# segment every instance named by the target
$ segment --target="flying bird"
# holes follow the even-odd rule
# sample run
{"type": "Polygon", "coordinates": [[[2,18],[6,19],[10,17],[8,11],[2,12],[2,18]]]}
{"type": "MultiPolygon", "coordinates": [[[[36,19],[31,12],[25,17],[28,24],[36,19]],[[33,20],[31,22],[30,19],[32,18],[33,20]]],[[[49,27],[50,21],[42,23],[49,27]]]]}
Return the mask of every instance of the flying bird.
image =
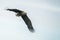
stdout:
{"type": "Polygon", "coordinates": [[[15,15],[19,17],[20,16],[21,16],[28,28],[30,32],[34,32],[34,28],[33,27],[30,19],[28,18],[27,13],[21,10],[15,9],[8,9],[6,10],[12,11],[18,14],[15,15]]]}

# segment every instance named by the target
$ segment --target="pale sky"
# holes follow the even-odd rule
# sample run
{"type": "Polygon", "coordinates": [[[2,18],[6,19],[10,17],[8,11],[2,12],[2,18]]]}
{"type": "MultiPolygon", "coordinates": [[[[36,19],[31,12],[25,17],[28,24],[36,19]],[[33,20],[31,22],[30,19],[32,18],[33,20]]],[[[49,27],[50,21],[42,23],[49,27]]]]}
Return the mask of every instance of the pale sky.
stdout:
{"type": "Polygon", "coordinates": [[[60,0],[0,0],[0,40],[60,40],[60,0]],[[14,12],[12,12],[5,10],[8,8],[16,8],[24,11],[27,12],[28,17],[31,19],[33,27],[34,27],[35,31],[35,33],[31,33],[28,29],[26,25],[22,19],[21,17],[16,17],[14,12]]]}

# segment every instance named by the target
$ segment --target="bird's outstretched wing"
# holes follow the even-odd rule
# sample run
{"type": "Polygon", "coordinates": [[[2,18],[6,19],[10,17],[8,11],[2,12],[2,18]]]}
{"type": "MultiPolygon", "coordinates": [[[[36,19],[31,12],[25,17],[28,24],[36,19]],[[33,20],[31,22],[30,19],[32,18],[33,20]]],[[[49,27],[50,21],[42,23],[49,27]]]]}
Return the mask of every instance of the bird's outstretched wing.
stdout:
{"type": "Polygon", "coordinates": [[[31,22],[27,15],[24,13],[25,12],[17,9],[6,9],[10,11],[12,11],[17,13],[17,16],[21,16],[24,21],[25,22],[28,28],[31,32],[34,32],[34,29],[31,22]],[[24,13],[24,14],[23,14],[24,13]]]}
{"type": "Polygon", "coordinates": [[[21,10],[15,9],[8,9],[6,10],[12,11],[18,13],[19,12],[23,12],[21,10]]]}
{"type": "Polygon", "coordinates": [[[27,15],[20,16],[22,17],[22,18],[25,22],[28,28],[31,32],[34,32],[34,29],[30,20],[27,15]]]}

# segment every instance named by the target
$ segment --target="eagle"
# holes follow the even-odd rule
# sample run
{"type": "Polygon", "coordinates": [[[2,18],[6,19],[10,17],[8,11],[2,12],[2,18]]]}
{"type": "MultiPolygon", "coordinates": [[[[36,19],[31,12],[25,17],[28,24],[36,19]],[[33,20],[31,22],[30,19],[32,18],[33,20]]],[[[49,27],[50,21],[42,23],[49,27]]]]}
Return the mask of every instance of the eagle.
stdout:
{"type": "Polygon", "coordinates": [[[6,9],[6,10],[16,12],[14,13],[18,13],[15,15],[19,17],[20,16],[21,16],[27,26],[27,28],[28,28],[30,32],[34,32],[34,27],[33,29],[32,23],[28,16],[27,17],[27,13],[21,10],[15,9],[6,9]]]}

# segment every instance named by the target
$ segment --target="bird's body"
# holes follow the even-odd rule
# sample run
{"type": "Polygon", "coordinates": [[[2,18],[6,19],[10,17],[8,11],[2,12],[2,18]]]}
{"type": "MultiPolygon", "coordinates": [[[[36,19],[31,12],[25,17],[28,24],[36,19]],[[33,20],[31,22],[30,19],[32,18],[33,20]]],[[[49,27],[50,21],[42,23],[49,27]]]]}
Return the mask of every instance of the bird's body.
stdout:
{"type": "Polygon", "coordinates": [[[12,11],[18,14],[15,15],[17,16],[21,16],[24,21],[26,24],[28,28],[31,32],[34,32],[34,29],[31,22],[26,13],[26,12],[16,9],[8,9],[6,10],[12,11]]]}

